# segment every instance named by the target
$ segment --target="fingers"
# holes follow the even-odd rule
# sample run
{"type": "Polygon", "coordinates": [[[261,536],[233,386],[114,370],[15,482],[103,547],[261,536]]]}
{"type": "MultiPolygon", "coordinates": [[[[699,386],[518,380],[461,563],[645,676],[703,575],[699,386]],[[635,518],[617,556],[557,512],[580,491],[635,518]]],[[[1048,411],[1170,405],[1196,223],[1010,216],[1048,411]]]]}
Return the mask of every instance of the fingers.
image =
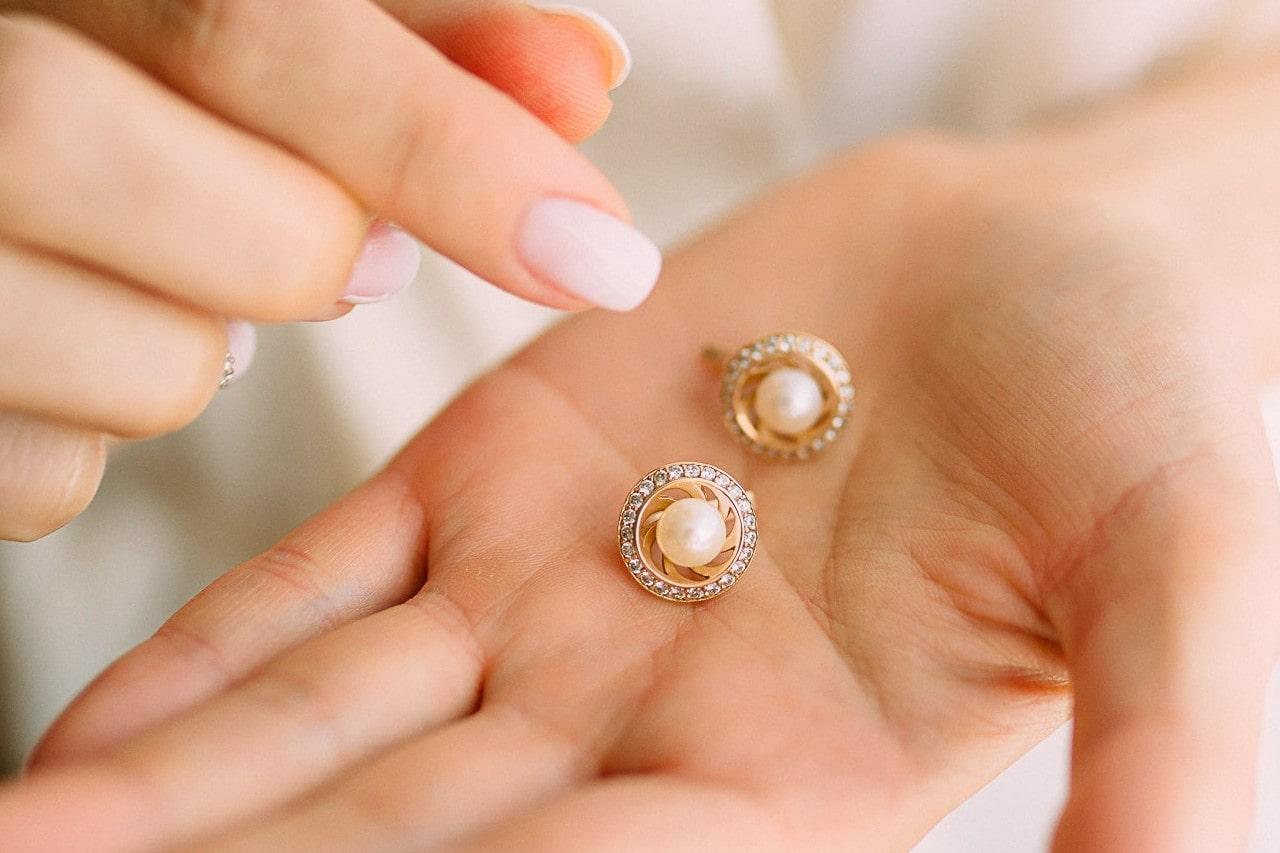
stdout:
{"type": "Polygon", "coordinates": [[[615,28],[604,19],[579,7],[534,5],[510,0],[477,3],[468,0],[422,3],[415,0],[383,0],[380,4],[399,20],[426,39],[452,61],[506,93],[567,140],[575,143],[595,133],[606,119],[612,105],[606,93],[622,83],[630,71],[631,59],[627,45],[615,28]]]}
{"type": "Polygon", "coordinates": [[[1065,646],[1077,694],[1071,796],[1058,831],[1055,849],[1188,851],[1242,848],[1251,822],[1256,752],[1266,683],[1278,646],[1277,509],[1269,465],[1256,447],[1257,476],[1232,475],[1229,460],[1193,460],[1176,474],[1167,474],[1122,504],[1097,534],[1088,557],[1089,568],[1070,580],[1064,607],[1065,646]]]}
{"type": "Polygon", "coordinates": [[[521,713],[506,707],[486,707],[476,714],[409,743],[376,760],[307,800],[261,823],[232,834],[212,846],[219,850],[313,850],[317,848],[423,850],[436,849],[514,814],[567,788],[583,776],[582,751],[521,713]]]}
{"type": "Polygon", "coordinates": [[[31,767],[40,768],[101,751],[220,692],[286,648],[332,628],[406,600],[422,586],[425,569],[422,511],[399,476],[380,475],[297,529],[269,551],[226,574],[180,610],[154,636],[109,668],[77,699],[47,733],[30,760],[31,767]]]}
{"type": "Polygon", "coordinates": [[[131,438],[159,434],[184,426],[201,412],[218,387],[227,348],[226,322],[59,261],[40,257],[0,242],[0,288],[4,309],[0,314],[0,340],[6,369],[0,371],[0,408],[21,411],[131,438]]]}
{"type": "Polygon", "coordinates": [[[0,836],[25,850],[20,841],[43,833],[52,838],[63,821],[76,823],[80,831],[93,833],[112,849],[128,850],[177,844],[290,799],[390,743],[468,712],[475,701],[485,660],[459,610],[440,595],[428,594],[342,627],[282,655],[233,690],[95,760],[47,770],[28,779],[28,797],[0,801],[0,836]],[[68,804],[65,791],[78,791],[84,798],[68,804]]]}
{"type": "Polygon", "coordinates": [[[283,152],[204,113],[79,36],[33,18],[0,17],[0,86],[7,93],[0,123],[0,229],[10,239],[79,260],[222,315],[255,320],[293,320],[310,316],[339,298],[367,227],[364,215],[352,199],[326,178],[283,152]]]}
{"type": "Polygon", "coordinates": [[[44,420],[19,413],[0,411],[0,539],[30,541],[50,533],[80,513],[92,498],[100,482],[105,464],[105,436],[100,432],[44,420]]]}
{"type": "Polygon", "coordinates": [[[271,0],[166,4],[162,15],[148,0],[130,0],[91,10],[77,4],[40,4],[134,61],[216,113],[281,145],[335,178],[371,210],[401,225],[447,256],[516,295],[564,308],[595,304],[624,310],[641,302],[654,284],[660,262],[653,244],[621,221],[626,212],[616,192],[589,162],[506,95],[463,70],[379,8],[357,0],[322,0],[302,16],[271,0]]]}

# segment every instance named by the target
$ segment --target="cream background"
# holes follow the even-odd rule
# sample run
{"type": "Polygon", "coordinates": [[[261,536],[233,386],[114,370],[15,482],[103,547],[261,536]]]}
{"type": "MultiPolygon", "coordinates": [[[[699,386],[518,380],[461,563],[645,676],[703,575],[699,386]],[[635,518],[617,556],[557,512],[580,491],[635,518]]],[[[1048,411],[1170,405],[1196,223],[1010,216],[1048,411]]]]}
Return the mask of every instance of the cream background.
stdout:
{"type": "MultiPolygon", "coordinates": [[[[1223,50],[1280,33],[1280,0],[982,0],[644,0],[595,0],[627,37],[636,58],[633,76],[615,95],[616,109],[608,127],[585,147],[628,197],[640,226],[668,246],[748,194],[824,154],[886,132],[927,125],[971,133],[1000,133],[1057,106],[1104,95],[1199,50],[1223,50]]],[[[254,371],[184,433],[117,452],[97,502],[74,524],[34,545],[0,544],[0,759],[12,768],[55,712],[90,678],[218,573],[270,544],[277,536],[368,474],[477,373],[491,366],[554,319],[552,313],[519,303],[430,255],[413,289],[388,304],[364,307],[336,324],[264,330],[254,371]]],[[[924,851],[1018,851],[1042,849],[1063,793],[1068,733],[1063,729],[940,825],[919,847],[924,851]]],[[[1264,784],[1253,850],[1280,850],[1280,694],[1275,688],[1260,770],[1264,784]]],[[[1280,417],[1280,397],[1265,407],[1280,417]]]]}

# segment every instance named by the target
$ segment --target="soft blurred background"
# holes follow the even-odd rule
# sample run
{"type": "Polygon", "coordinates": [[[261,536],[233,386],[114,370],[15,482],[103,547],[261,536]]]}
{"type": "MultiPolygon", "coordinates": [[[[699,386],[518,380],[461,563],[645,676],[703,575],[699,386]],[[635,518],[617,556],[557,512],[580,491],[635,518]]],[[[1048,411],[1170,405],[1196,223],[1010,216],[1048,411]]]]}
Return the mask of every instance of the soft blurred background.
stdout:
{"type": "MultiPolygon", "coordinates": [[[[635,72],[615,96],[615,115],[586,149],[624,192],[641,228],[668,247],[756,190],[828,153],[886,133],[925,125],[981,135],[1012,130],[1044,113],[1123,90],[1189,57],[1280,37],[1280,0],[983,0],[645,0],[593,0],[626,36],[635,56],[635,72]]],[[[453,265],[429,254],[414,287],[390,303],[364,307],[338,323],[262,330],[254,371],[183,433],[117,451],[95,504],[67,528],[33,545],[0,544],[0,769],[14,771],[43,728],[85,683],[219,573],[268,546],[287,530],[365,477],[468,382],[555,320],[554,315],[478,285],[453,265]]],[[[1030,753],[943,823],[919,847],[923,852],[1043,850],[1064,793],[1069,733],[1065,728],[1030,753]]],[[[1253,851],[1280,851],[1280,685],[1274,684],[1260,770],[1262,785],[1253,851]]],[[[1263,402],[1275,434],[1280,437],[1279,393],[1263,402]]]]}

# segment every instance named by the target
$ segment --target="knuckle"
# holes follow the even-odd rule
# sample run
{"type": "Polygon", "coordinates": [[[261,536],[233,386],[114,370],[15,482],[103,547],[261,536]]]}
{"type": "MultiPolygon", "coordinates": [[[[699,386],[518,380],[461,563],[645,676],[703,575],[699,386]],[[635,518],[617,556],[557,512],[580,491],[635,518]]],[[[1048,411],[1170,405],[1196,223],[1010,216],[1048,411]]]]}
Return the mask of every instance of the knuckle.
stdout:
{"type": "Polygon", "coordinates": [[[315,555],[303,546],[286,540],[267,550],[246,564],[246,569],[279,588],[285,596],[294,601],[310,614],[314,624],[325,629],[332,629],[342,622],[338,607],[318,579],[323,573],[323,569],[315,555]]]}
{"type": "Polygon", "coordinates": [[[156,4],[156,21],[160,37],[156,41],[165,51],[155,59],[169,73],[199,94],[217,93],[224,94],[247,91],[263,82],[254,71],[255,65],[243,60],[256,53],[243,50],[245,39],[254,39],[266,29],[271,15],[287,8],[285,4],[266,2],[262,0],[162,0],[156,4]]]}
{"type": "Polygon", "coordinates": [[[198,315],[188,314],[176,330],[171,331],[161,382],[145,383],[150,386],[137,401],[132,422],[125,430],[127,438],[155,437],[178,430],[194,421],[204,410],[217,390],[227,346],[226,324],[222,319],[211,315],[198,315]]]}
{"type": "Polygon", "coordinates": [[[60,26],[33,15],[0,15],[0,92],[5,93],[0,99],[0,179],[10,181],[29,171],[32,163],[46,161],[58,141],[65,136],[66,116],[75,110],[76,87],[69,83],[68,67],[76,49],[75,38],[60,26]]]}

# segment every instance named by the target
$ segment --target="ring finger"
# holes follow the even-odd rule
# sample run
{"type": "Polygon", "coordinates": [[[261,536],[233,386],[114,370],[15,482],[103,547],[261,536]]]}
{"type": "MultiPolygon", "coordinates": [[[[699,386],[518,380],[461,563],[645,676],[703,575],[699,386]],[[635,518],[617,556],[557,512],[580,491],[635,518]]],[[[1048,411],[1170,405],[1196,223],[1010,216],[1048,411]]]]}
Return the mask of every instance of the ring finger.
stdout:
{"type": "Polygon", "coordinates": [[[95,273],[0,242],[0,364],[0,407],[126,437],[144,437],[180,428],[199,414],[220,384],[227,346],[227,325],[221,318],[196,311],[95,273]]]}

